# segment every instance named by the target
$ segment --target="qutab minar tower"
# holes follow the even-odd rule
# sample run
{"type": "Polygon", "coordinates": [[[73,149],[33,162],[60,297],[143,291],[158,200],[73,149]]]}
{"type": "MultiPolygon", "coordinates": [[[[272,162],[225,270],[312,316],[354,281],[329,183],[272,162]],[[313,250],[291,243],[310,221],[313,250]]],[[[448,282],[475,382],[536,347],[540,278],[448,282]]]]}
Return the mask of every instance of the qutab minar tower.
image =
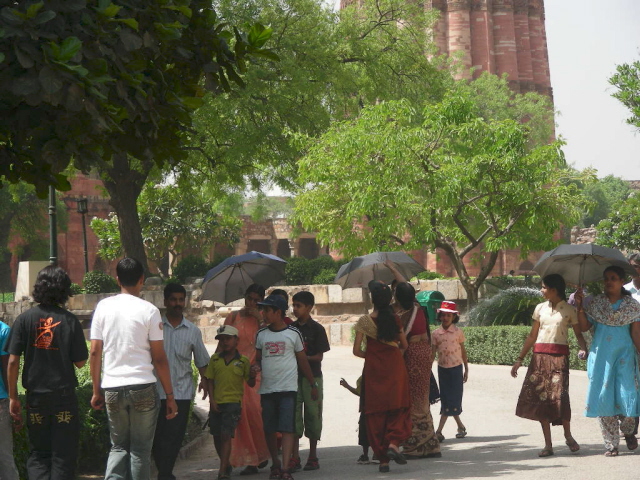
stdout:
{"type": "Polygon", "coordinates": [[[472,76],[476,77],[483,71],[499,75],[507,73],[512,90],[519,92],[535,91],[552,97],[545,25],[544,0],[426,0],[425,7],[437,9],[442,13],[433,30],[434,42],[441,53],[460,56],[465,70],[462,75],[468,77],[470,68],[476,68],[472,76]]]}
{"type": "MultiPolygon", "coordinates": [[[[552,97],[545,25],[544,0],[424,0],[426,9],[434,8],[440,11],[440,17],[432,31],[434,42],[441,54],[454,55],[462,62],[461,78],[477,77],[484,71],[498,75],[507,74],[512,90],[521,93],[533,91],[552,97]]],[[[340,0],[341,9],[357,0],[340,0]]]]}

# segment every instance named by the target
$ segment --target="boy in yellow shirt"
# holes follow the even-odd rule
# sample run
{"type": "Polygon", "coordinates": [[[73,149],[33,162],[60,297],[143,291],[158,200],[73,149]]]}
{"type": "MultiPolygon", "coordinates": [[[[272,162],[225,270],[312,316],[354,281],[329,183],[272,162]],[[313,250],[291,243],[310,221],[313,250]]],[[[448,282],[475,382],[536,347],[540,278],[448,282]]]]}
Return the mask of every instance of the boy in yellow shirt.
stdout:
{"type": "Polygon", "coordinates": [[[216,339],[221,343],[221,351],[212,356],[206,371],[210,402],[210,412],[209,417],[210,431],[213,436],[215,448],[220,459],[219,480],[229,479],[230,467],[231,440],[234,436],[241,415],[241,403],[243,395],[245,380],[250,387],[255,386],[255,377],[256,373],[251,367],[249,359],[238,352],[238,331],[235,327],[228,325],[223,325],[217,331],[216,339]]]}

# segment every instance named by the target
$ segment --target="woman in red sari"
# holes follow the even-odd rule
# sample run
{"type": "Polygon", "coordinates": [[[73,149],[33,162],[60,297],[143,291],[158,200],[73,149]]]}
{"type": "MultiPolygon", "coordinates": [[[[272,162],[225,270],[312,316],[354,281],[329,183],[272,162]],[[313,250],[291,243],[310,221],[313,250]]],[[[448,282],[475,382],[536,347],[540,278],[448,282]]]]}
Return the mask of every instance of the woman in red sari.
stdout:
{"type": "MultiPolygon", "coordinates": [[[[255,387],[250,387],[245,382],[242,404],[242,414],[232,442],[230,461],[232,467],[247,466],[240,474],[245,475],[258,473],[258,467],[265,467],[270,456],[264,435],[260,399],[258,392],[261,377],[257,375],[255,387]]],[[[245,307],[238,311],[230,313],[223,324],[235,326],[239,332],[238,350],[240,354],[246,356],[253,365],[256,354],[255,342],[256,334],[262,322],[262,317],[257,307],[257,302],[262,301],[265,295],[265,288],[260,285],[254,284],[248,287],[245,294],[245,307]]]]}
{"type": "Polygon", "coordinates": [[[353,349],[354,355],[365,359],[363,378],[365,394],[364,406],[369,442],[375,455],[380,459],[379,472],[389,472],[389,464],[390,458],[399,464],[405,464],[406,460],[398,448],[411,434],[410,405],[408,376],[403,356],[408,344],[398,319],[390,305],[392,294],[388,285],[378,281],[373,281],[368,284],[374,308],[373,312],[360,318],[355,327],[356,335],[353,349]],[[366,341],[366,349],[363,349],[363,341],[366,341]]]}

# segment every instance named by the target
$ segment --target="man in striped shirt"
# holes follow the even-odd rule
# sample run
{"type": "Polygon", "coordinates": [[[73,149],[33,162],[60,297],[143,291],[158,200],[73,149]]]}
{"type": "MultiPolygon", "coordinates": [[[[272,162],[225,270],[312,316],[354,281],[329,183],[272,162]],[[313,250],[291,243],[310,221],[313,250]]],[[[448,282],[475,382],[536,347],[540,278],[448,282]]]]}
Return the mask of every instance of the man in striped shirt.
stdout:
{"type": "MultiPolygon", "coordinates": [[[[192,358],[200,373],[200,383],[197,391],[203,391],[203,399],[208,395],[205,373],[209,360],[209,355],[204,345],[201,332],[198,327],[184,318],[183,313],[186,301],[186,291],[183,286],[175,283],[168,283],[164,290],[164,302],[166,313],[162,320],[163,326],[164,346],[170,369],[174,397],[178,406],[178,417],[169,421],[161,414],[158,418],[153,447],[153,455],[158,471],[158,480],[174,480],[173,468],[185,435],[191,403],[195,394],[195,387],[192,375],[192,358]]],[[[157,387],[162,404],[160,411],[164,411],[165,393],[158,381],[157,387]]]]}

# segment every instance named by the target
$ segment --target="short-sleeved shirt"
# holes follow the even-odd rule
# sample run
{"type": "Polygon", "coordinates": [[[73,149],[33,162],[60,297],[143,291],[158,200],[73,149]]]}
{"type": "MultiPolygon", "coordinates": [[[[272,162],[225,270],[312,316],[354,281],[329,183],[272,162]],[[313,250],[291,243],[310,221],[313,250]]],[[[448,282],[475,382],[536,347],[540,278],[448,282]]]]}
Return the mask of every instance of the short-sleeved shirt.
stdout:
{"type": "Polygon", "coordinates": [[[148,384],[157,382],[154,374],[150,349],[150,341],[163,341],[163,327],[160,312],[154,305],[138,297],[128,294],[120,294],[101,300],[98,304],[94,313],[91,328],[90,340],[101,340],[103,344],[103,365],[102,388],[112,388],[124,386],[148,384]]]}
{"type": "Polygon", "coordinates": [[[24,365],[22,373],[22,385],[29,393],[47,393],[66,388],[75,388],[78,384],[73,363],[84,361],[88,358],[88,350],[82,327],[77,317],[61,307],[40,304],[18,316],[12,327],[8,342],[7,350],[11,355],[24,356],[24,365]]]}
{"type": "MultiPolygon", "coordinates": [[[[0,322],[0,357],[3,356],[10,355],[6,350],[8,342],[7,341],[10,331],[10,329],[8,325],[1,321],[0,322]]],[[[8,392],[3,380],[2,375],[0,375],[0,399],[8,398],[8,392]]]]}
{"type": "Polygon", "coordinates": [[[451,368],[463,364],[462,349],[461,345],[465,342],[465,336],[461,329],[452,324],[446,330],[440,327],[432,333],[432,344],[437,353],[439,366],[445,368],[451,368]]]}
{"type": "Polygon", "coordinates": [[[207,367],[206,373],[206,377],[214,382],[214,401],[219,404],[232,403],[241,403],[244,391],[244,382],[249,379],[250,371],[250,360],[236,351],[236,354],[228,364],[221,354],[214,354],[211,358],[207,367]]]}
{"type": "MultiPolygon", "coordinates": [[[[325,328],[319,323],[310,318],[302,325],[298,320],[291,325],[298,329],[302,335],[303,339],[304,350],[308,356],[316,355],[320,353],[324,353],[330,350],[330,346],[325,328]]],[[[314,377],[322,377],[321,362],[311,361],[309,363],[314,377]]]]}
{"type": "MultiPolygon", "coordinates": [[[[202,334],[199,328],[183,317],[182,321],[177,327],[173,327],[166,317],[163,317],[163,331],[164,347],[169,365],[173,393],[176,400],[192,400],[195,394],[195,387],[192,374],[192,357],[197,368],[205,368],[209,363],[210,357],[202,339],[202,334]]],[[[160,381],[157,381],[156,386],[161,399],[167,398],[160,381]]]]}
{"type": "Polygon", "coordinates": [[[576,309],[565,301],[560,301],[554,309],[549,301],[537,305],[533,314],[532,319],[540,323],[536,344],[545,344],[568,345],[568,335],[569,327],[578,324],[578,321],[576,309]]]}
{"type": "Polygon", "coordinates": [[[298,370],[296,353],[304,350],[303,338],[299,330],[290,325],[276,332],[269,327],[264,327],[257,332],[256,339],[256,349],[262,351],[262,374],[259,394],[265,394],[280,392],[297,392],[298,386],[298,370]]]}

